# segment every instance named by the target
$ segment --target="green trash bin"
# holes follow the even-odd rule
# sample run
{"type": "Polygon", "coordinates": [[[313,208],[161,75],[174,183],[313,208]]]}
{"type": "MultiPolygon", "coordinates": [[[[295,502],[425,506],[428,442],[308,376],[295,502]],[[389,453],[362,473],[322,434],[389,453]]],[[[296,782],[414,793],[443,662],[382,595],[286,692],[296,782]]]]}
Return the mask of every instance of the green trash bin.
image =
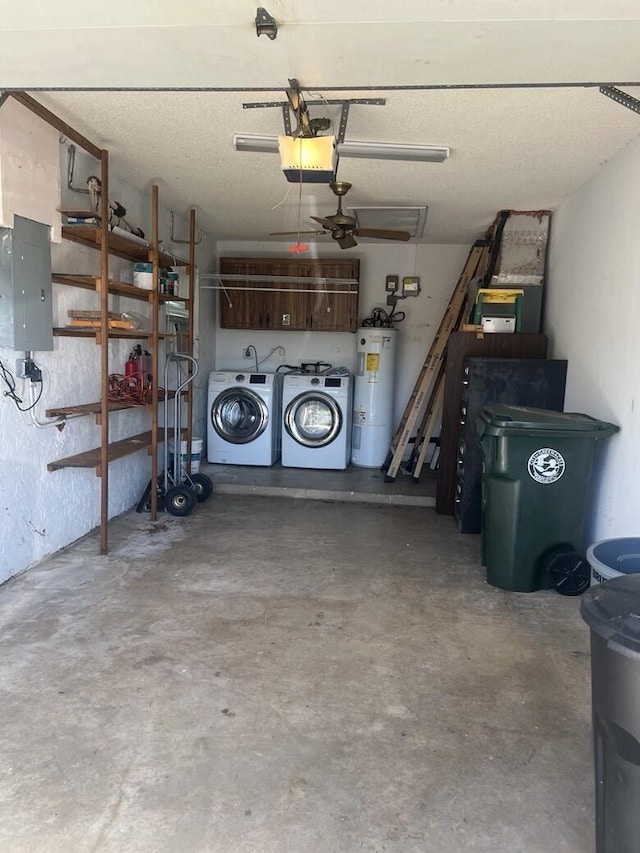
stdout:
{"type": "Polygon", "coordinates": [[[599,441],[619,431],[615,425],[597,420],[586,415],[498,404],[485,407],[477,425],[484,451],[483,492],[482,556],[489,584],[506,590],[528,592],[553,586],[568,594],[576,594],[588,586],[589,569],[581,554],[586,507],[596,448],[599,441]]]}

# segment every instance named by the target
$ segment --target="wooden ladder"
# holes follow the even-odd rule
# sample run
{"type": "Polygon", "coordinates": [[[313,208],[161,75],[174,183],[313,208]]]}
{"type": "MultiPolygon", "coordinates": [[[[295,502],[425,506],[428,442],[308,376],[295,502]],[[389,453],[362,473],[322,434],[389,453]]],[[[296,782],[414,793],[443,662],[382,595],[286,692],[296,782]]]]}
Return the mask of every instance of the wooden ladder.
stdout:
{"type": "Polygon", "coordinates": [[[473,246],[461,273],[435,337],[431,345],[392,441],[391,448],[382,469],[386,471],[385,482],[393,482],[396,477],[423,406],[427,406],[415,439],[409,465],[414,466],[413,478],[418,479],[423,465],[427,449],[441,406],[444,388],[444,355],[450,334],[465,322],[466,301],[469,284],[478,274],[482,274],[490,243],[486,240],[478,240],[473,246]]]}

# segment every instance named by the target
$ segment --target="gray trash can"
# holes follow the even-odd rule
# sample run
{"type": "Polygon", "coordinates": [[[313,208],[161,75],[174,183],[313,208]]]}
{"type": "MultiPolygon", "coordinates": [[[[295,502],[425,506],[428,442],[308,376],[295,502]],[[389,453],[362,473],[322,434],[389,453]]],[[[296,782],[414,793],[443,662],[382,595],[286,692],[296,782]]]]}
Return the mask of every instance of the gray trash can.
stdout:
{"type": "Polygon", "coordinates": [[[591,588],[582,599],[581,614],[591,630],[592,711],[595,772],[596,831],[596,853],[638,853],[640,849],[640,575],[624,575],[591,588]]]}

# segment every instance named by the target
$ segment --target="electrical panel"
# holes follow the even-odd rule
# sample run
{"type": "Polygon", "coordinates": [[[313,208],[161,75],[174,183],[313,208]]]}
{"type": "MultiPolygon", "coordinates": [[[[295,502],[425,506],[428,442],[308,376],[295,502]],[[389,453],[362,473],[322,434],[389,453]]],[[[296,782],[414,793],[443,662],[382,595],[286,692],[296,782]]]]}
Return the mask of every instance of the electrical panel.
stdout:
{"type": "Polygon", "coordinates": [[[411,296],[418,296],[421,290],[420,283],[420,278],[417,276],[405,276],[402,280],[402,297],[411,296]]]}
{"type": "Polygon", "coordinates": [[[19,216],[14,216],[14,228],[0,228],[0,345],[16,350],[33,351],[49,351],[53,349],[53,333],[50,227],[19,216]]]}

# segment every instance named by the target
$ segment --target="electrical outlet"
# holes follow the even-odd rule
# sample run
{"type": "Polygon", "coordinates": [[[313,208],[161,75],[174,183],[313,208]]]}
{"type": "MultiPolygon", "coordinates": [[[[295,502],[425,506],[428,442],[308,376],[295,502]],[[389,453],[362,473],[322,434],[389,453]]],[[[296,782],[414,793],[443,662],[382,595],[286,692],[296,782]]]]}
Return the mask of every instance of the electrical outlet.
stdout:
{"type": "Polygon", "coordinates": [[[251,359],[252,357],[251,348],[246,346],[243,350],[243,358],[246,359],[251,359]]]}
{"type": "Polygon", "coordinates": [[[17,378],[22,379],[29,378],[32,383],[37,383],[42,381],[42,376],[40,368],[35,363],[32,359],[28,358],[16,360],[16,374],[17,378]]]}

